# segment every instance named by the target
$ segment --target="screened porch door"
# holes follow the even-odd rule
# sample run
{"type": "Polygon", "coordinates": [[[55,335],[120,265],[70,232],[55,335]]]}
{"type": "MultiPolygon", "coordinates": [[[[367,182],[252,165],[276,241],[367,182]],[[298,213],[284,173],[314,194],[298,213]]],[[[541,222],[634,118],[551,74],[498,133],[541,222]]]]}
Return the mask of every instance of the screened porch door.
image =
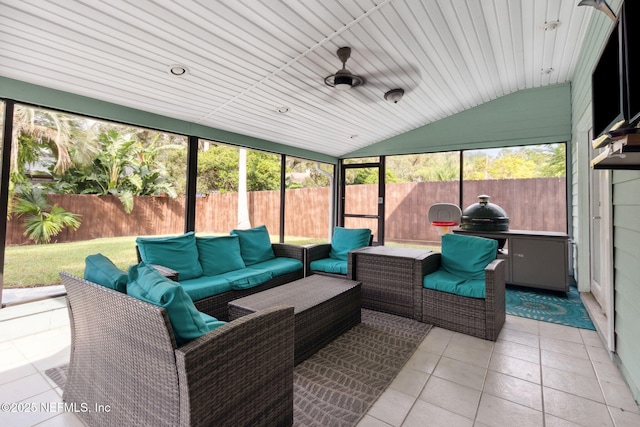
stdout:
{"type": "Polygon", "coordinates": [[[384,241],[384,179],[383,175],[384,165],[384,159],[375,162],[342,164],[341,169],[340,208],[339,225],[348,228],[368,228],[372,230],[374,245],[382,245],[384,241]]]}

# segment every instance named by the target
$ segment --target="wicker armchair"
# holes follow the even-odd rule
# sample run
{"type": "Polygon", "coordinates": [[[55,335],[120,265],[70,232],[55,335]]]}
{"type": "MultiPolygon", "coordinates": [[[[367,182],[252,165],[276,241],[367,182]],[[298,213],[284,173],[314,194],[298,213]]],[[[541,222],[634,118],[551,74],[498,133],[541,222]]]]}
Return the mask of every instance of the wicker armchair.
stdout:
{"type": "Polygon", "coordinates": [[[432,273],[440,268],[441,253],[433,253],[421,260],[416,260],[416,268],[421,273],[414,276],[414,287],[421,290],[423,296],[416,301],[420,306],[422,321],[436,326],[488,340],[496,341],[505,320],[505,262],[501,259],[495,259],[485,269],[486,298],[472,298],[425,288],[423,286],[423,279],[425,275],[432,273]]]}
{"type": "Polygon", "coordinates": [[[78,415],[90,426],[124,425],[183,426],[272,426],[291,425],[293,421],[294,316],[292,307],[279,307],[259,312],[240,318],[180,347],[176,345],[170,322],[164,309],[82,279],[61,272],[62,282],[66,288],[72,335],[71,355],[67,382],[63,394],[64,403],[79,409],[78,415]]]}
{"type": "Polygon", "coordinates": [[[320,244],[310,245],[306,247],[305,276],[308,276],[312,274],[317,274],[339,278],[345,278],[348,280],[353,280],[353,273],[352,268],[351,256],[349,253],[348,270],[346,276],[341,274],[318,271],[312,271],[310,265],[312,261],[328,258],[331,248],[330,242],[325,244],[320,244]]]}
{"type": "MultiPolygon", "coordinates": [[[[353,254],[351,251],[347,255],[347,274],[331,273],[323,271],[312,270],[311,265],[313,261],[326,259],[330,257],[332,247],[331,243],[326,243],[324,244],[306,245],[305,266],[305,277],[314,274],[324,275],[326,276],[338,278],[345,278],[348,280],[354,280],[353,263],[353,254]]],[[[368,246],[371,246],[373,242],[373,235],[369,236],[368,246]]]]}

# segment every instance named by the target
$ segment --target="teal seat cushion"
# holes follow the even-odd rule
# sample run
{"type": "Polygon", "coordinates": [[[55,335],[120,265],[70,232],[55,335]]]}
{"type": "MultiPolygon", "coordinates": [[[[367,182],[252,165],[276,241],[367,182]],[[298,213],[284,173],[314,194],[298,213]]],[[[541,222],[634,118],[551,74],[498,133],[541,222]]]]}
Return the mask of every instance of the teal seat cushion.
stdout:
{"type": "Polygon", "coordinates": [[[273,278],[271,271],[258,269],[251,267],[247,267],[247,268],[222,274],[219,277],[223,278],[230,283],[231,289],[235,290],[239,290],[251,288],[257,286],[266,282],[273,278]]]}
{"type": "Polygon", "coordinates": [[[137,237],[136,242],[139,249],[141,260],[148,264],[158,264],[176,270],[179,274],[179,279],[182,280],[190,279],[201,276],[204,272],[199,261],[195,235],[192,231],[178,236],[158,237],[137,237]]]}
{"type": "Polygon", "coordinates": [[[184,289],[194,302],[202,299],[227,292],[231,290],[231,283],[220,275],[216,276],[202,276],[197,278],[185,280],[181,280],[180,283],[184,289]]]}
{"type": "Polygon", "coordinates": [[[469,279],[457,286],[457,295],[459,295],[473,298],[486,299],[486,287],[485,280],[475,279],[469,279]]]}
{"type": "Polygon", "coordinates": [[[452,294],[473,298],[477,298],[482,299],[486,298],[486,288],[484,279],[480,280],[474,279],[465,279],[454,275],[442,269],[438,269],[433,273],[426,275],[423,279],[423,284],[424,288],[435,290],[452,294]]]}
{"type": "Polygon", "coordinates": [[[326,259],[315,260],[310,263],[310,269],[313,271],[319,271],[329,273],[347,275],[348,264],[346,260],[339,260],[331,258],[324,258],[326,259]]]}
{"type": "MultiPolygon", "coordinates": [[[[133,266],[129,270],[127,290],[128,295],[158,306],[163,307],[166,311],[172,326],[176,342],[180,346],[209,332],[209,328],[202,318],[191,299],[179,283],[173,281],[161,275],[157,270],[143,262],[133,266]]],[[[145,331],[139,331],[142,335],[145,331]]]]}
{"type": "Polygon", "coordinates": [[[498,242],[496,240],[479,237],[456,234],[446,234],[442,236],[442,249],[441,268],[450,273],[456,276],[468,279],[484,280],[485,276],[484,270],[489,263],[496,259],[498,242]]]}
{"type": "Polygon", "coordinates": [[[102,254],[99,253],[85,257],[85,263],[84,278],[89,281],[121,292],[126,293],[126,287],[128,279],[128,273],[120,269],[108,258],[102,254]]]}
{"type": "Polygon", "coordinates": [[[423,277],[423,284],[424,288],[455,294],[458,285],[463,283],[465,279],[463,279],[449,273],[442,269],[439,269],[434,272],[423,277]]]}
{"type": "Polygon", "coordinates": [[[254,264],[275,258],[271,243],[269,234],[266,226],[262,225],[263,226],[255,227],[250,229],[242,230],[235,229],[231,231],[231,235],[237,235],[239,239],[242,258],[246,266],[250,266],[254,264]]]}
{"type": "Polygon", "coordinates": [[[244,268],[245,264],[241,255],[239,237],[235,235],[211,237],[196,237],[196,243],[200,264],[202,268],[204,276],[213,276],[235,270],[244,268]]]}
{"type": "Polygon", "coordinates": [[[347,261],[347,256],[350,251],[367,246],[369,243],[371,235],[371,230],[367,228],[351,229],[340,227],[335,227],[333,237],[331,243],[330,258],[347,261]]]}
{"type": "Polygon", "coordinates": [[[294,273],[303,269],[303,263],[296,259],[285,257],[277,257],[267,261],[265,261],[255,264],[250,268],[254,269],[267,270],[271,272],[273,277],[276,277],[291,273],[294,273]]]}

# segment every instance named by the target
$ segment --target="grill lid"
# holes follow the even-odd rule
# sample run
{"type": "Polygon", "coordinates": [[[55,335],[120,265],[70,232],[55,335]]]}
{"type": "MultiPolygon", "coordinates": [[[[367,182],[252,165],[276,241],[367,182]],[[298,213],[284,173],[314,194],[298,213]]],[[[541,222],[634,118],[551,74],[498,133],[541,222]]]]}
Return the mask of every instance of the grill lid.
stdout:
{"type": "Polygon", "coordinates": [[[508,231],[509,219],[505,211],[499,206],[489,202],[490,196],[485,195],[478,196],[479,202],[469,206],[463,211],[461,223],[460,227],[465,230],[488,231],[508,231]]]}

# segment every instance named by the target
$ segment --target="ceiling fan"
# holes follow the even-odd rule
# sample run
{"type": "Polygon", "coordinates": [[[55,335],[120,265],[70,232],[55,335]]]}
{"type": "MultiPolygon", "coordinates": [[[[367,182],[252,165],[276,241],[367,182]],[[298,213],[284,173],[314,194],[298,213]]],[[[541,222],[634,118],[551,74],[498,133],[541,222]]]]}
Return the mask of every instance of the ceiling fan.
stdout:
{"type": "Polygon", "coordinates": [[[324,79],[325,83],[326,84],[339,90],[346,90],[360,85],[365,82],[364,78],[353,74],[346,69],[346,61],[350,58],[351,52],[351,47],[342,47],[337,50],[337,55],[342,63],[342,69],[338,70],[336,73],[329,76],[324,79]]]}

